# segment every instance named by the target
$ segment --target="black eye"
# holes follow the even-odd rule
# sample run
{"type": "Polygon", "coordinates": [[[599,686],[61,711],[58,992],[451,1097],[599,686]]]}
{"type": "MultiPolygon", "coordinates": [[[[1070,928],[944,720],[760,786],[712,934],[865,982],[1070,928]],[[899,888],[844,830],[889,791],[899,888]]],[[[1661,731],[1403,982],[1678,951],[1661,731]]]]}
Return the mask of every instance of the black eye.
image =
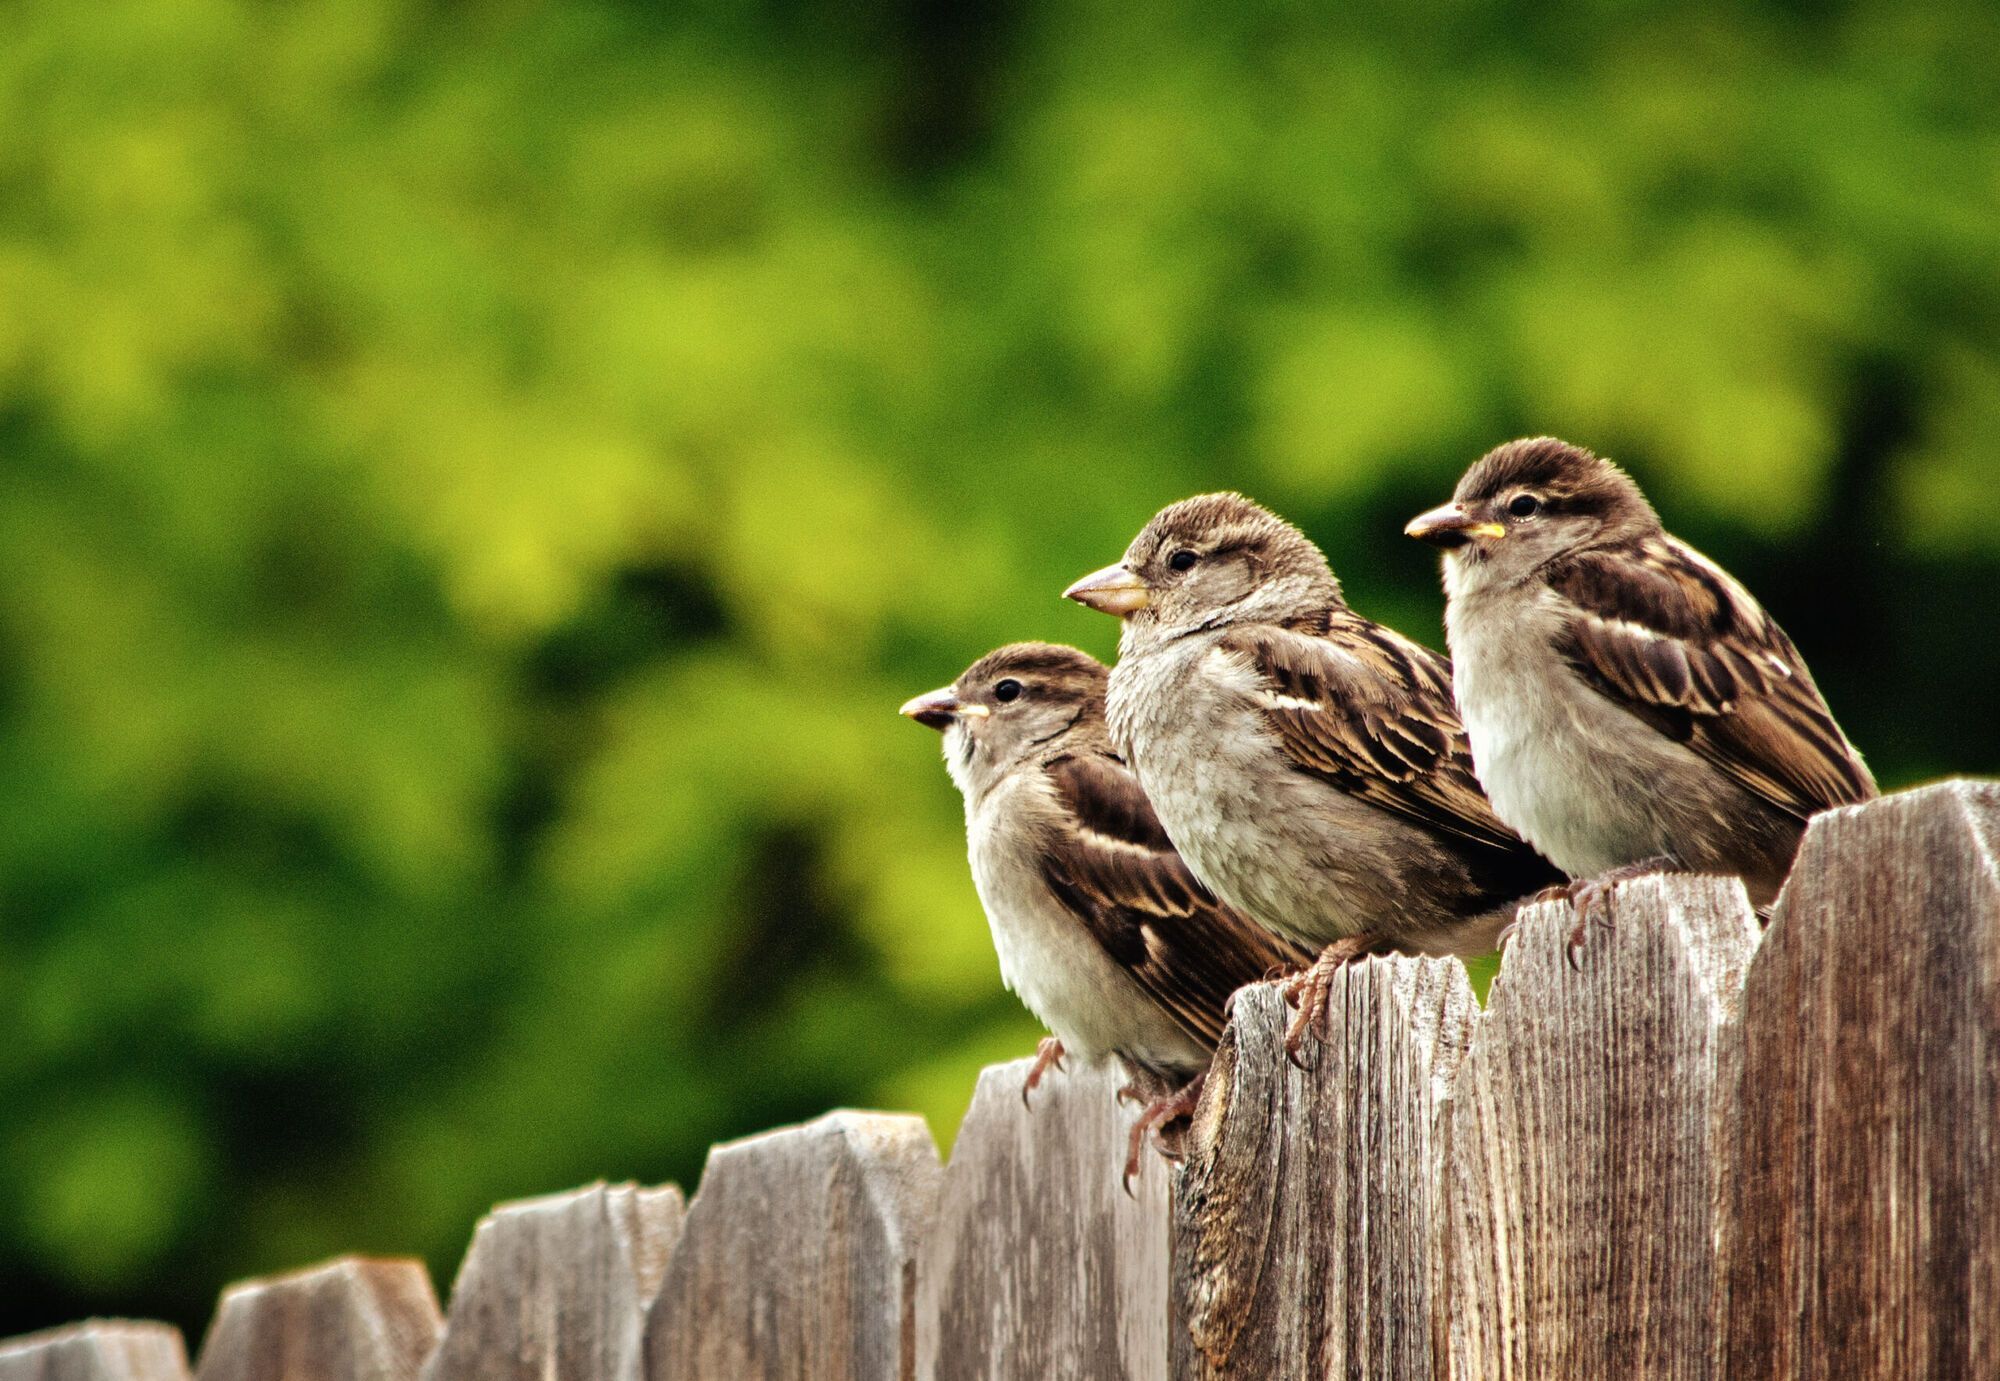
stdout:
{"type": "Polygon", "coordinates": [[[994,687],[994,695],[997,700],[1004,703],[1013,701],[1019,697],[1023,688],[1021,683],[1017,680],[1010,678],[999,681],[994,687]]]}
{"type": "Polygon", "coordinates": [[[1183,549],[1173,553],[1168,562],[1171,569],[1178,572],[1184,572],[1191,568],[1197,561],[1196,553],[1190,550],[1183,549]]]}
{"type": "Polygon", "coordinates": [[[1515,517],[1524,518],[1534,515],[1541,507],[1540,501],[1532,495],[1524,493],[1516,496],[1508,505],[1508,512],[1515,517]]]}

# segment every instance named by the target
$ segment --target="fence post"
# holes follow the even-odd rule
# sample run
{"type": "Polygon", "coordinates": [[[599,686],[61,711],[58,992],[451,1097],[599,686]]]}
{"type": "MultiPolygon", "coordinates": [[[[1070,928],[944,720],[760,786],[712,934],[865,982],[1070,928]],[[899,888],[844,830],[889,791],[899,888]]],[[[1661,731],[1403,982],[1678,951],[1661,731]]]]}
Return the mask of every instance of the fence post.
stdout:
{"type": "Polygon", "coordinates": [[[656,1293],[685,1212],[679,1191],[671,1185],[652,1190],[599,1184],[578,1191],[503,1205],[481,1221],[453,1289],[444,1335],[423,1374],[423,1381],[639,1381],[642,1369],[645,1308],[656,1293]]]}
{"type": "Polygon", "coordinates": [[[240,1283],[226,1290],[196,1365],[196,1381],[284,1381],[307,1375],[322,1381],[414,1381],[436,1343],[441,1322],[433,1288],[423,1265],[417,1261],[344,1257],[314,1268],[240,1283]]]}
{"type": "Polygon", "coordinates": [[[1952,782],[1821,815],[1813,824],[1747,983],[1742,1065],[1741,1171],[1730,1200],[1730,1377],[1979,1379],[2000,1377],[2000,873],[2000,786],[1952,782]]]}
{"type": "Polygon", "coordinates": [[[646,1373],[651,1381],[756,1381],[760,1378],[809,1378],[813,1381],[911,1381],[915,1374],[915,1262],[942,1175],[934,1145],[921,1118],[837,1111],[809,1123],[714,1147],[646,1324],[646,1373]]]}
{"type": "Polygon", "coordinates": [[[1439,1108],[1477,1015],[1474,996],[1456,959],[1373,959],[1344,969],[1333,986],[1324,1042],[1309,1039],[1303,1053],[1309,1072],[1288,1065],[1281,1046],[1289,1010],[1272,984],[1240,991],[1192,1131],[1174,1208],[1173,1323],[1174,1376],[1187,1378],[1374,1377],[1411,1381],[1432,1377],[1439,1284],[1435,1138],[1439,1108]]]}
{"type": "Polygon", "coordinates": [[[1122,1075],[1110,1064],[1049,1073],[1025,1107],[1020,1094],[1029,1060],[984,1069],[953,1148],[918,1278],[919,1375],[930,1381],[1167,1381],[1167,1294],[1170,1167],[1148,1150],[1129,1197],[1121,1188],[1121,1172],[1135,1110],[1117,1101],[1122,1075]]]}
{"type": "Polygon", "coordinates": [[[188,1367],[180,1332],[166,1324],[119,1320],[96,1320],[0,1341],[0,1381],[187,1381],[188,1367]]]}
{"type": "Polygon", "coordinates": [[[1564,956],[1574,916],[1567,902],[1529,908],[1505,959],[1455,1092],[1446,1180],[1452,1207],[1453,1375],[1463,1378],[1557,1381],[1562,1378],[1711,1378],[1719,1368],[1723,1294],[1716,1256],[1717,1202],[1724,1190],[1733,1132],[1733,1058],[1743,975],[1757,942],[1758,922],[1737,879],[1647,877],[1620,885],[1611,904],[1611,929],[1592,927],[1576,972],[1564,956]]]}

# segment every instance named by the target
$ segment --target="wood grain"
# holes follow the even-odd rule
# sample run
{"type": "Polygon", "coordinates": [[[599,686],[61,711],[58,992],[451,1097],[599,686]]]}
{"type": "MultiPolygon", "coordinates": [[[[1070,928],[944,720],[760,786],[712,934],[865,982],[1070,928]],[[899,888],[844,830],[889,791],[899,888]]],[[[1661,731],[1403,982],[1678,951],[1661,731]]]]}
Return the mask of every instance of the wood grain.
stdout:
{"type": "Polygon", "coordinates": [[[837,1111],[804,1125],[714,1147],[648,1321],[646,1355],[650,1381],[776,1381],[904,1381],[915,1376],[915,1273],[921,1241],[933,1211],[942,1173],[934,1146],[921,1118],[837,1111]]]}
{"type": "Polygon", "coordinates": [[[1993,1378],[2000,1375],[2000,861],[2000,786],[1949,783],[1825,814],[1814,821],[1748,980],[1741,1078],[1746,1115],[1729,1233],[1731,1378],[1993,1378]]]}
{"type": "Polygon", "coordinates": [[[175,1328],[159,1323],[116,1320],[96,1320],[0,1341],[0,1381],[187,1381],[188,1367],[181,1335],[175,1328]]]}
{"type": "Polygon", "coordinates": [[[424,1381],[639,1381],[643,1371],[643,1337],[646,1309],[657,1292],[685,1211],[678,1189],[598,1184],[578,1191],[501,1206],[480,1222],[453,1291],[444,1337],[423,1373],[424,1381]]]}
{"type": "Polygon", "coordinates": [[[1563,955],[1574,917],[1567,902],[1530,907],[1505,958],[1455,1091],[1446,1177],[1451,1219],[1453,1376],[1484,1379],[1707,1378],[1718,1375],[1723,1298],[1716,1253],[1717,1203],[1726,1183],[1734,1122],[1733,1060],[1744,973],[1758,940],[1758,924],[1739,880],[1648,876],[1617,887],[1610,930],[1593,927],[1577,973],[1563,955]]]}
{"type": "Polygon", "coordinates": [[[945,1381],[1167,1381],[1167,1302],[1171,1167],[1148,1149],[1128,1197],[1120,1183],[1135,1107],[1115,1099],[1123,1078],[1111,1064],[1050,1072],[1025,1108],[1020,1091],[1031,1061],[1022,1060],[983,1071],[945,1172],[939,1210],[919,1271],[919,1375],[945,1381]]]}
{"type": "Polygon", "coordinates": [[[1333,987],[1325,1043],[1306,1046],[1310,1072],[1286,1063],[1281,1042],[1290,1012],[1272,984],[1240,992],[1192,1131],[1174,1208],[1173,1349],[1176,1378],[1377,1377],[1413,1381],[1431,1377],[1440,1321],[1436,1131],[1446,1092],[1478,1012],[1462,967],[1455,959],[1371,959],[1342,970],[1333,987]]]}
{"type": "Polygon", "coordinates": [[[313,1268],[238,1284],[227,1290],[203,1346],[196,1369],[196,1381],[413,1381],[437,1342],[441,1320],[433,1288],[424,1266],[415,1260],[345,1257],[313,1268]]]}

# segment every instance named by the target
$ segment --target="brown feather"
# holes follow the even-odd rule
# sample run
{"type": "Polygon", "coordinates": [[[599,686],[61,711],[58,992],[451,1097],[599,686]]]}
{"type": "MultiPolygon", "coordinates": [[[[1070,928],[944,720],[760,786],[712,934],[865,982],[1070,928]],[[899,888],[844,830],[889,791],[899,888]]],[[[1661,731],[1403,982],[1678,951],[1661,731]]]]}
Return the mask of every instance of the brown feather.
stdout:
{"type": "Polygon", "coordinates": [[[1221,1038],[1224,1005],[1235,990],[1274,971],[1295,969],[1311,961],[1311,953],[1262,929],[1216,899],[1199,882],[1173,848],[1130,768],[1108,751],[1061,755],[1044,766],[1073,827],[1052,832],[1044,857],[1043,870],[1056,896],[1085,924],[1103,947],[1189,1034],[1211,1046],[1221,1038]]]}
{"type": "Polygon", "coordinates": [[[1576,607],[1561,644],[1562,653],[1596,690],[1689,747],[1757,796],[1802,820],[1828,807],[1870,799],[1877,793],[1873,778],[1834,720],[1791,640],[1739,584],[1676,539],[1661,533],[1614,547],[1591,549],[1549,567],[1549,586],[1576,607]]]}
{"type": "Polygon", "coordinates": [[[1519,897],[1562,876],[1495,815],[1476,778],[1465,733],[1452,699],[1449,662],[1434,652],[1341,607],[1331,607],[1283,628],[1255,627],[1232,631],[1220,644],[1239,657],[1264,681],[1272,698],[1262,712],[1293,765],[1378,808],[1476,849],[1499,892],[1519,897]]]}

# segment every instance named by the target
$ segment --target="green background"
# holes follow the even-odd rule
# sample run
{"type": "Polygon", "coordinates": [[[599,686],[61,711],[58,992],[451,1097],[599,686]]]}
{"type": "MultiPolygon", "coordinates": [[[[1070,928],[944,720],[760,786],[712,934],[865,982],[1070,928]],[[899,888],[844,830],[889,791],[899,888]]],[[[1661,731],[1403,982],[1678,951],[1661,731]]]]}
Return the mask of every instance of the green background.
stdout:
{"type": "Polygon", "coordinates": [[[99,1312],[159,1315],[198,1329],[225,1281],[350,1249],[423,1253],[447,1282],[478,1214],[495,1201],[606,1177],[695,1181],[707,1143],[847,1103],[921,1109],[948,1139],[980,1063],[1027,1052],[1035,1028],[999,986],[935,739],[893,711],[1002,640],[1047,636],[1111,654],[1114,625],[1056,598],[1069,578],[1109,561],[1156,506],[1202,488],[1240,487],[1298,520],[1327,547],[1358,608],[1438,643],[1435,556],[1398,535],[1488,445],[1552,431],[1626,461],[1676,530],[1730,565],[1783,620],[1886,785],[2000,768],[2000,95],[2000,11],[1984,0],[1779,5],[890,3],[634,4],[41,0],[0,15],[0,1333],[99,1312]]]}

